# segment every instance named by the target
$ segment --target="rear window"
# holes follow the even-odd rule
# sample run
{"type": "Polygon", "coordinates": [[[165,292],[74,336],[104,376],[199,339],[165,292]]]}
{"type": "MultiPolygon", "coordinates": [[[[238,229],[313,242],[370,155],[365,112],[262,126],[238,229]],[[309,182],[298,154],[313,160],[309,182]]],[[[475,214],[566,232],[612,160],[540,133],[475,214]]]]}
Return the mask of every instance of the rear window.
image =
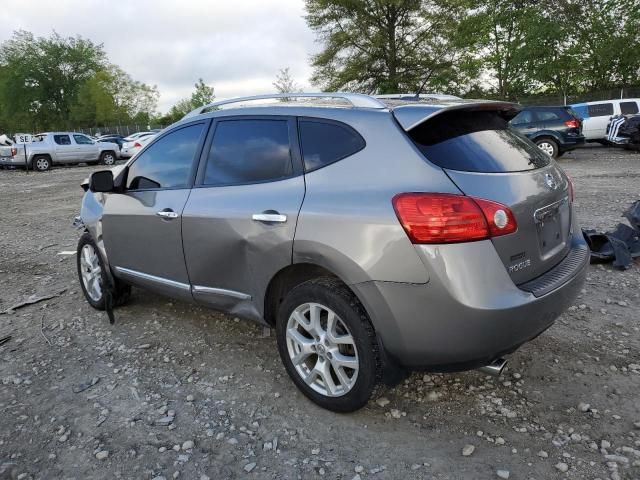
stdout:
{"type": "Polygon", "coordinates": [[[429,161],[442,168],[464,171],[494,173],[525,171],[544,167],[550,163],[550,158],[524,136],[508,127],[508,120],[502,117],[496,112],[451,111],[443,113],[411,130],[409,134],[416,145],[429,161]]]}
{"type": "Polygon", "coordinates": [[[634,114],[638,113],[638,104],[634,101],[630,101],[632,102],[621,102],[620,105],[621,112],[623,115],[630,114],[634,114]]]}
{"type": "Polygon", "coordinates": [[[537,110],[536,113],[539,121],[560,121],[567,118],[569,116],[567,112],[563,109],[555,109],[553,110],[537,110]]]}

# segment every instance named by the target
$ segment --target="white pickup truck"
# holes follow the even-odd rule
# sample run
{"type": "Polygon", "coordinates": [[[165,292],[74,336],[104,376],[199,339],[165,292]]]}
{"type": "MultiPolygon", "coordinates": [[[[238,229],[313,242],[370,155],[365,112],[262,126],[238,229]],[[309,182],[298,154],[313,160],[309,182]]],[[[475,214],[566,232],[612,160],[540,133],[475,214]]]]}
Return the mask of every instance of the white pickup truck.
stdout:
{"type": "Polygon", "coordinates": [[[114,165],[119,155],[119,148],[117,144],[97,142],[83,134],[71,132],[49,132],[36,135],[33,142],[24,144],[16,144],[10,147],[0,147],[0,166],[28,167],[39,171],[48,171],[54,164],[101,163],[107,165],[114,165]]]}

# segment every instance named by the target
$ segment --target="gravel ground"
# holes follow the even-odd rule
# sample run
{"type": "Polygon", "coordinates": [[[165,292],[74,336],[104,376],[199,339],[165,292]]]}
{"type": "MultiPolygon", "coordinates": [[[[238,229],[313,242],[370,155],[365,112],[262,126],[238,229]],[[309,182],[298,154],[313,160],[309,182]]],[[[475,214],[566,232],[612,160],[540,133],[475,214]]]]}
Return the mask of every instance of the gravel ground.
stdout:
{"type": "MultiPolygon", "coordinates": [[[[446,375],[417,373],[356,414],[340,415],[324,411],[305,399],[290,382],[278,358],[275,339],[256,325],[134,289],[133,301],[116,311],[117,323],[110,327],[105,314],[89,308],[76,279],[75,256],[58,255],[60,251],[75,250],[78,235],[69,225],[80,207],[80,181],[98,167],[57,168],[44,174],[0,170],[0,312],[32,296],[60,294],[48,300],[0,315],[0,336],[13,336],[0,350],[0,478],[50,478],[213,479],[222,478],[457,479],[640,478],[640,261],[625,273],[606,266],[591,266],[582,296],[547,332],[512,355],[506,373],[499,380],[473,372],[446,375]]],[[[560,161],[575,181],[577,210],[583,225],[605,229],[614,227],[626,206],[639,197],[640,155],[601,147],[590,147],[565,155],[560,161]]]]}

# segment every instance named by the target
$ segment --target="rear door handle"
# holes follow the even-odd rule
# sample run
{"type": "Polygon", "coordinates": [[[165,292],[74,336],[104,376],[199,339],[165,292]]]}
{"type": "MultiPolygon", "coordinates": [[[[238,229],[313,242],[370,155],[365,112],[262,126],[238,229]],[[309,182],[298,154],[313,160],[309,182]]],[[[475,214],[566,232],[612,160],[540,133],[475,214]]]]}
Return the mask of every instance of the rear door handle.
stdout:
{"type": "Polygon", "coordinates": [[[252,220],[257,221],[271,223],[285,223],[287,220],[287,216],[283,214],[275,213],[262,213],[258,214],[252,214],[252,220]]]}
{"type": "Polygon", "coordinates": [[[178,217],[179,215],[178,213],[170,209],[164,209],[155,213],[157,214],[156,215],[166,219],[174,219],[178,217]]]}

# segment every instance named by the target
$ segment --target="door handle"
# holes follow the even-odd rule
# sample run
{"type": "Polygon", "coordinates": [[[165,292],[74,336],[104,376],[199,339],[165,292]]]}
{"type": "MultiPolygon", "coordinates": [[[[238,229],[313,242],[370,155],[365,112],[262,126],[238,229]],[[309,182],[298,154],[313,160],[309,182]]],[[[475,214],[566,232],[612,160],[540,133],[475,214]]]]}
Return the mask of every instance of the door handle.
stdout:
{"type": "Polygon", "coordinates": [[[287,220],[287,215],[281,214],[277,213],[268,213],[252,214],[252,220],[257,221],[271,223],[285,223],[287,220]]]}
{"type": "Polygon", "coordinates": [[[156,215],[166,219],[174,219],[178,217],[179,215],[178,213],[170,209],[164,209],[164,210],[156,212],[156,215]]]}

